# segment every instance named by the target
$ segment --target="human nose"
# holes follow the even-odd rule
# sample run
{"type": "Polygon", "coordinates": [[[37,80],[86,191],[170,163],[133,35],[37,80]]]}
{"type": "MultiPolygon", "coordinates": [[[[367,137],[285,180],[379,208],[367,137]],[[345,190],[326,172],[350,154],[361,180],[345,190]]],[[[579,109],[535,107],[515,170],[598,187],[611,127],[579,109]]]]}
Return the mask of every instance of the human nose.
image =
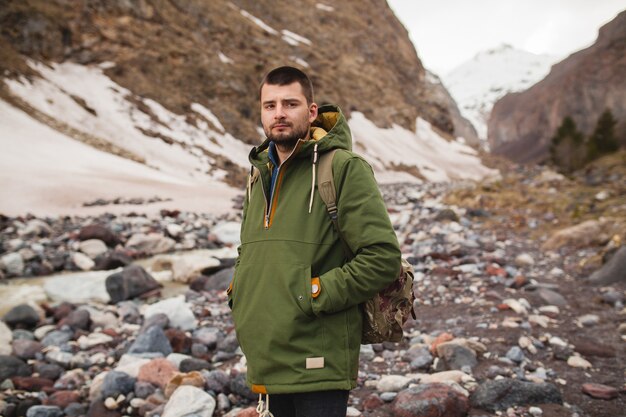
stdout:
{"type": "Polygon", "coordinates": [[[282,119],[285,117],[284,106],[277,104],[275,108],[274,117],[276,119],[282,119]]]}

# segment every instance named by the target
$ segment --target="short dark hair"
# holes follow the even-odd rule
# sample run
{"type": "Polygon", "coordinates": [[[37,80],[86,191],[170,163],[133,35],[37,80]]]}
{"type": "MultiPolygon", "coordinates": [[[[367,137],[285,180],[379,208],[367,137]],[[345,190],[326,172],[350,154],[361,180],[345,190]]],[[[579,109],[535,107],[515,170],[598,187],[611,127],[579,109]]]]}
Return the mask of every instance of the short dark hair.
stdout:
{"type": "Polygon", "coordinates": [[[288,66],[283,66],[274,69],[267,73],[263,79],[259,88],[259,98],[262,87],[266,84],[283,86],[297,82],[301,85],[302,91],[307,101],[307,105],[313,103],[313,88],[312,83],[308,76],[302,71],[294,67],[288,66]]]}

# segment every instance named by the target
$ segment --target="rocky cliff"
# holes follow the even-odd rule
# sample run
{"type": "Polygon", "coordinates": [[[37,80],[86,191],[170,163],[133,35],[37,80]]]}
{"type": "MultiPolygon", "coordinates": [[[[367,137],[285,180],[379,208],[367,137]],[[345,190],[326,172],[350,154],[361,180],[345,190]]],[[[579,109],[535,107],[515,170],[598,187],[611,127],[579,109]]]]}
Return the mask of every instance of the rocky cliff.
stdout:
{"type": "Polygon", "coordinates": [[[608,108],[619,122],[616,128],[618,135],[626,137],[626,63],[626,10],[600,29],[598,38],[593,45],[572,55],[552,67],[551,71],[547,77],[524,92],[508,94],[494,105],[488,125],[488,138],[493,152],[520,162],[537,162],[547,159],[550,139],[566,116],[570,116],[586,136],[592,132],[601,113],[608,108]]]}
{"type": "Polygon", "coordinates": [[[6,76],[28,72],[22,57],[55,62],[70,61],[86,65],[107,62],[115,63],[104,72],[118,84],[142,97],[155,100],[176,114],[190,114],[189,103],[195,102],[213,110],[228,132],[249,143],[257,142],[258,107],[256,103],[258,83],[265,72],[276,66],[286,64],[298,66],[310,72],[317,90],[317,101],[337,103],[348,111],[358,110],[380,127],[389,127],[394,122],[414,131],[416,118],[420,116],[445,133],[453,134],[455,129],[448,102],[435,112],[422,102],[425,92],[425,72],[405,29],[394,15],[384,0],[347,1],[336,7],[309,0],[299,1],[297,5],[287,1],[248,1],[153,0],[123,1],[84,0],[73,2],[33,0],[4,2],[0,14],[2,61],[0,66],[6,76]]]}

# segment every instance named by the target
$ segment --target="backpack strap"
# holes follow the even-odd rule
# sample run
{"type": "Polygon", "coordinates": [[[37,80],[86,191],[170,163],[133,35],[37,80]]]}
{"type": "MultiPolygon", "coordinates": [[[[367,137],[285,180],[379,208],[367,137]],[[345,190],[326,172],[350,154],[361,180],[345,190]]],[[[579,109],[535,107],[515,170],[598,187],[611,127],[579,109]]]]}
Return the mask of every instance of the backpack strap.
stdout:
{"type": "Polygon", "coordinates": [[[332,168],[332,164],[333,158],[338,149],[334,149],[321,155],[318,164],[318,171],[317,178],[318,190],[320,197],[325,204],[332,223],[339,236],[345,254],[348,259],[354,258],[354,256],[343,236],[340,230],[338,222],[338,209],[336,203],[336,189],[334,183],[332,168]]]}

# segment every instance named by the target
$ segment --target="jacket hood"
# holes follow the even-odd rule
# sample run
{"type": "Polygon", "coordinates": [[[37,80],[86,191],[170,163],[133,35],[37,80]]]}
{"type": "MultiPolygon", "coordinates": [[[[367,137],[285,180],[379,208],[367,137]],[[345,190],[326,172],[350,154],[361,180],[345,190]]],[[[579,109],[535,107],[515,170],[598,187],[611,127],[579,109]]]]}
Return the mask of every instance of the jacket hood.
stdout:
{"type": "MultiPolygon", "coordinates": [[[[317,152],[324,153],[334,149],[342,149],[350,151],[352,148],[352,138],[348,124],[341,110],[338,106],[328,104],[319,107],[317,119],[311,124],[310,139],[306,141],[300,140],[298,144],[298,150],[294,157],[299,158],[311,156],[313,152],[314,145],[317,144],[317,152]]],[[[252,164],[257,166],[269,163],[268,149],[270,140],[266,138],[264,142],[250,152],[249,159],[252,164]]]]}

